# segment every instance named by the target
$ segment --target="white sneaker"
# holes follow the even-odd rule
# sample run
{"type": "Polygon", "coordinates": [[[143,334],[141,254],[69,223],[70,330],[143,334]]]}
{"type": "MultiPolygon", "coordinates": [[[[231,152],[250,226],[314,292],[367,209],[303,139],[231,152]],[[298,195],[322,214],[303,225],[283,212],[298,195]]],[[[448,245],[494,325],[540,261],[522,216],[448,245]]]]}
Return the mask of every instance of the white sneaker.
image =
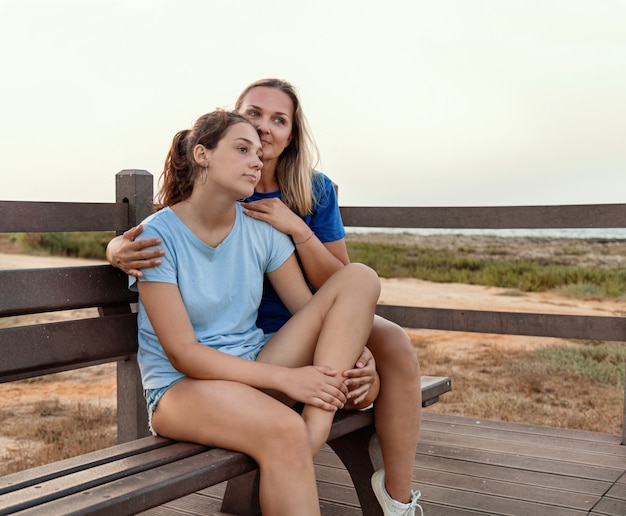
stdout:
{"type": "Polygon", "coordinates": [[[388,493],[385,487],[385,479],[384,470],[380,469],[372,475],[371,482],[374,493],[383,511],[384,516],[416,516],[416,509],[419,509],[419,513],[423,516],[423,512],[422,508],[417,502],[421,495],[420,491],[411,491],[411,501],[408,503],[401,503],[393,499],[388,493]]]}

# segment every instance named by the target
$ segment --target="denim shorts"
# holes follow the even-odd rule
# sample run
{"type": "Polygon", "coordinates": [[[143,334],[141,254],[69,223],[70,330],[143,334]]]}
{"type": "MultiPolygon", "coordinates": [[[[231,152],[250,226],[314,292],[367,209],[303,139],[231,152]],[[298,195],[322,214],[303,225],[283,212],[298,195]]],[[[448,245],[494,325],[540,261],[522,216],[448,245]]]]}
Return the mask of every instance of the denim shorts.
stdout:
{"type": "MultiPolygon", "coordinates": [[[[148,420],[148,425],[150,432],[154,435],[156,435],[152,427],[152,417],[160,400],[167,390],[184,378],[180,378],[169,385],[152,389],[144,389],[143,393],[147,404],[148,420]]],[[[264,334],[264,337],[257,347],[248,351],[239,357],[249,360],[255,361],[260,351],[267,342],[275,333],[264,334]]]]}
{"type": "Polygon", "coordinates": [[[144,389],[143,393],[146,401],[147,406],[148,418],[148,426],[149,430],[153,435],[157,435],[152,426],[152,417],[155,410],[160,400],[167,390],[184,378],[181,378],[166,386],[152,389],[144,389]]]}

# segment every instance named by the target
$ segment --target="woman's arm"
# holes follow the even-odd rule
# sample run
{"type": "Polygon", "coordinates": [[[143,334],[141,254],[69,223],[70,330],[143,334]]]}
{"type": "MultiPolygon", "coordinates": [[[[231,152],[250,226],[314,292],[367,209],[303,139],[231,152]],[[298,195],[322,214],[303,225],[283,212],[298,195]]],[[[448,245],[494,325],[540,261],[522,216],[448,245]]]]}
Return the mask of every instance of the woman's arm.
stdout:
{"type": "Polygon", "coordinates": [[[246,214],[251,217],[268,222],[278,230],[291,236],[295,244],[303,269],[308,281],[317,289],[335,272],[349,262],[347,250],[344,238],[332,242],[322,243],[304,221],[292,211],[278,198],[270,198],[243,204],[246,214]]]}
{"type": "Polygon", "coordinates": [[[143,226],[139,225],[128,230],[122,235],[118,235],[109,242],[106,249],[106,257],[109,263],[113,266],[120,269],[129,275],[137,277],[142,277],[143,275],[140,269],[154,267],[161,264],[160,257],[165,255],[165,251],[159,248],[153,249],[145,249],[161,245],[161,240],[157,238],[151,238],[136,240],[143,230],[143,226]]]}

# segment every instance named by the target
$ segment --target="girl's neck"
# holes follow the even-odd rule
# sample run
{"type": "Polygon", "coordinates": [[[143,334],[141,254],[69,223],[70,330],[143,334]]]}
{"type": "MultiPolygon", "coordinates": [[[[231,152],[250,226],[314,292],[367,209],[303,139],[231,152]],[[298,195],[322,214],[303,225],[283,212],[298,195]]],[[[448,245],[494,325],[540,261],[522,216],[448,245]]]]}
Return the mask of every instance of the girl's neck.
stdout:
{"type": "Polygon", "coordinates": [[[229,234],[235,222],[236,214],[236,203],[231,199],[220,199],[213,196],[209,199],[204,196],[193,195],[187,199],[171,207],[172,209],[188,228],[201,240],[210,247],[217,247],[229,234]]]}

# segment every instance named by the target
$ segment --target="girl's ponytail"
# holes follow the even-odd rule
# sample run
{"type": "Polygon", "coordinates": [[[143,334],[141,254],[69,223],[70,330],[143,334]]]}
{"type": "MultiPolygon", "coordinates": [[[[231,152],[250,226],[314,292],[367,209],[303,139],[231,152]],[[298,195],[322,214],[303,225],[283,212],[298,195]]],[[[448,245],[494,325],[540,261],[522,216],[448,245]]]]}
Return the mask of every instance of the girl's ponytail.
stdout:
{"type": "Polygon", "coordinates": [[[188,159],[188,154],[187,150],[188,138],[191,132],[188,128],[177,133],[174,137],[170,148],[166,157],[163,171],[160,178],[161,187],[157,195],[157,201],[155,207],[157,211],[167,206],[171,206],[186,199],[191,195],[195,178],[192,165],[188,159]]]}

